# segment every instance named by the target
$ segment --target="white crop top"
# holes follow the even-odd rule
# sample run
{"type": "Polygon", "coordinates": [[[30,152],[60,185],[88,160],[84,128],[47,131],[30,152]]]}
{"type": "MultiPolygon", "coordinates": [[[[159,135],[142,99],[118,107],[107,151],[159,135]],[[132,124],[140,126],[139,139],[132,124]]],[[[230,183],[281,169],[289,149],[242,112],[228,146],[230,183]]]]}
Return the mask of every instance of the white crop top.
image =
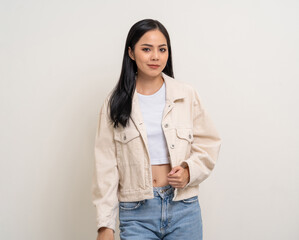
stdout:
{"type": "Polygon", "coordinates": [[[148,143],[148,147],[150,156],[151,165],[167,164],[170,163],[168,150],[165,137],[161,125],[163,112],[165,105],[165,81],[162,86],[158,91],[151,95],[143,95],[138,93],[139,106],[140,106],[147,134],[148,143]]]}

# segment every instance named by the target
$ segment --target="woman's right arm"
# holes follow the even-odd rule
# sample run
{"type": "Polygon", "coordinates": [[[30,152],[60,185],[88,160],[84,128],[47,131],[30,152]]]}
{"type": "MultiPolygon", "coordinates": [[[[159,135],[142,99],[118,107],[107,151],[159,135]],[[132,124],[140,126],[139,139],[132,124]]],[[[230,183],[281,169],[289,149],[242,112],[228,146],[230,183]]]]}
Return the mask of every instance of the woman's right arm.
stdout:
{"type": "Polygon", "coordinates": [[[100,235],[105,237],[99,239],[104,240],[110,240],[109,236],[113,235],[115,231],[116,220],[118,209],[118,197],[117,195],[119,179],[116,156],[116,149],[114,139],[114,129],[108,114],[108,98],[106,98],[102,106],[100,111],[98,125],[95,140],[95,159],[94,172],[92,186],[92,199],[93,203],[96,208],[97,222],[97,229],[103,228],[100,232],[100,235]],[[104,228],[108,228],[108,230],[104,228]]]}

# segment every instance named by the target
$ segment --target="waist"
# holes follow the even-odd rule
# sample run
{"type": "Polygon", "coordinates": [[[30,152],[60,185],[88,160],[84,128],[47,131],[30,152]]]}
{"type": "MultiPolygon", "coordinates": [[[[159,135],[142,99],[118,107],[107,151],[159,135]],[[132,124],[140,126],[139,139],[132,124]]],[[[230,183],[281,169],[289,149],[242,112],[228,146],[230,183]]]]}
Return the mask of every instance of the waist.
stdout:
{"type": "Polygon", "coordinates": [[[169,185],[165,185],[167,186],[158,187],[148,186],[144,189],[138,188],[134,189],[118,188],[118,200],[121,201],[127,202],[134,201],[140,201],[146,199],[151,199],[158,195],[159,195],[159,190],[161,191],[166,189],[165,194],[170,195],[173,193],[173,201],[177,201],[194,196],[199,194],[199,190],[198,186],[189,186],[183,189],[178,188],[174,188],[169,185]]]}
{"type": "Polygon", "coordinates": [[[157,196],[161,196],[163,199],[165,196],[169,196],[174,194],[174,192],[175,188],[168,184],[168,185],[160,187],[153,187],[153,193],[155,197],[157,196]]]}

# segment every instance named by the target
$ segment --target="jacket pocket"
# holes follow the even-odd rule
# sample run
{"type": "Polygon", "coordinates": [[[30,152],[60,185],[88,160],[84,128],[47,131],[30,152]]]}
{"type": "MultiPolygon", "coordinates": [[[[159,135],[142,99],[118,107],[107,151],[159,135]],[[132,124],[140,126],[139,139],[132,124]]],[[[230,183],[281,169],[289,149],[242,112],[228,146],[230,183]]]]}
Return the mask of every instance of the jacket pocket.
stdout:
{"type": "Polygon", "coordinates": [[[142,141],[140,133],[136,128],[129,128],[120,132],[116,131],[114,133],[114,139],[116,142],[117,155],[118,163],[122,165],[129,165],[141,163],[139,162],[143,160],[142,143],[142,141]]]}
{"type": "Polygon", "coordinates": [[[141,200],[143,201],[126,202],[119,202],[119,208],[122,210],[134,210],[139,208],[145,201],[146,200],[141,200]]]}
{"type": "Polygon", "coordinates": [[[136,129],[132,128],[132,129],[121,131],[123,132],[115,132],[114,134],[114,138],[115,140],[125,144],[129,142],[135,138],[139,137],[140,136],[140,132],[136,129]]]}
{"type": "Polygon", "coordinates": [[[191,148],[193,141],[193,132],[192,128],[176,128],[176,141],[175,146],[176,163],[179,165],[185,160],[190,157],[191,153],[191,148]]]}
{"type": "Polygon", "coordinates": [[[176,128],[176,133],[178,138],[183,139],[191,143],[193,140],[193,132],[191,128],[176,128]]]}
{"type": "Polygon", "coordinates": [[[197,201],[198,201],[198,196],[196,196],[189,198],[181,200],[185,203],[193,203],[197,201]]]}
{"type": "Polygon", "coordinates": [[[116,144],[117,160],[119,176],[119,185],[120,191],[125,192],[135,191],[140,189],[144,189],[145,185],[145,174],[143,144],[142,139],[140,133],[137,129],[133,127],[129,127],[124,130],[114,132],[114,139],[116,144]]]}

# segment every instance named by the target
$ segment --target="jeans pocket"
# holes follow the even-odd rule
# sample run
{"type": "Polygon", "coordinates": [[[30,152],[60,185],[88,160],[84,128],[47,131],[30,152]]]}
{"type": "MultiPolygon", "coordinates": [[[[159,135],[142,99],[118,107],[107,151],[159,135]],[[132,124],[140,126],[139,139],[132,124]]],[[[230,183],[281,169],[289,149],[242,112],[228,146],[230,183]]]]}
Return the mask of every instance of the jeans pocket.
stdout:
{"type": "Polygon", "coordinates": [[[119,202],[119,208],[123,210],[133,210],[137,209],[143,204],[145,200],[141,200],[143,201],[126,202],[119,202]]]}
{"type": "Polygon", "coordinates": [[[195,197],[191,197],[186,199],[181,200],[185,203],[192,203],[198,201],[198,196],[193,196],[195,197]]]}

